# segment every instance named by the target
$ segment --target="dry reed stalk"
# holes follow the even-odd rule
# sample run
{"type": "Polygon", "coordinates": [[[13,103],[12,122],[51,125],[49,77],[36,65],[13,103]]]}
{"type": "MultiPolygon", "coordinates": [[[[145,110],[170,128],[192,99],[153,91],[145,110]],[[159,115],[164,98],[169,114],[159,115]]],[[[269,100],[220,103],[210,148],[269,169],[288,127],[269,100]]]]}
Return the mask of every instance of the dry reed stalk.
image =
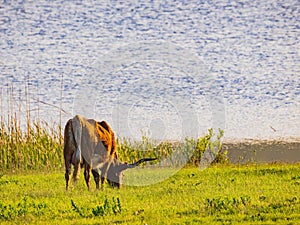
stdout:
{"type": "Polygon", "coordinates": [[[1,127],[3,123],[3,99],[2,101],[3,97],[3,90],[4,89],[0,88],[1,92],[0,90],[1,93],[0,94],[1,94],[0,99],[1,113],[0,121],[1,123],[1,127]]]}
{"type": "Polygon", "coordinates": [[[10,118],[10,103],[11,105],[10,100],[10,98],[8,96],[10,96],[10,91],[11,90],[7,89],[7,125],[8,133],[10,136],[11,132],[11,128],[10,123],[11,125],[10,118]]]}
{"type": "Polygon", "coordinates": [[[63,89],[63,73],[61,77],[60,93],[60,105],[59,114],[60,118],[59,127],[60,134],[59,139],[60,145],[62,142],[62,138],[63,140],[62,133],[62,129],[61,131],[62,127],[62,105],[63,89]]]}
{"type": "Polygon", "coordinates": [[[29,141],[30,137],[31,126],[30,121],[30,98],[29,100],[30,96],[29,83],[29,74],[27,80],[25,77],[25,89],[26,105],[26,117],[27,133],[27,138],[29,141]]]}
{"type": "Polygon", "coordinates": [[[41,124],[39,123],[41,123],[40,118],[40,106],[39,102],[40,104],[39,93],[39,88],[38,83],[36,87],[37,99],[37,114],[36,125],[37,133],[40,137],[41,128],[41,124]]]}

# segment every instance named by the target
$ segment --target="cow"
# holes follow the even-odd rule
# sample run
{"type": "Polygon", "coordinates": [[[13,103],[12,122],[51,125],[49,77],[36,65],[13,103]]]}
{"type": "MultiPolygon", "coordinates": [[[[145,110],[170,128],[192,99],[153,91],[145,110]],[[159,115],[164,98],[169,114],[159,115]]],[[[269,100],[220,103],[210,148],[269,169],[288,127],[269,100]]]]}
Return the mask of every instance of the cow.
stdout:
{"type": "Polygon", "coordinates": [[[133,168],[146,161],[151,161],[157,158],[143,158],[134,163],[130,164],[119,162],[118,159],[117,148],[114,133],[106,121],[99,122],[93,119],[88,119],[78,115],[73,118],[68,120],[65,126],[64,135],[64,152],[65,170],[66,190],[68,190],[69,184],[69,179],[71,172],[71,165],[74,165],[73,180],[75,183],[79,180],[80,168],[84,167],[84,174],[85,180],[88,190],[90,190],[90,173],[92,172],[97,189],[99,189],[100,176],[99,169],[101,173],[101,186],[102,188],[106,179],[111,187],[116,187],[121,188],[123,175],[123,171],[129,168],[133,168]]]}

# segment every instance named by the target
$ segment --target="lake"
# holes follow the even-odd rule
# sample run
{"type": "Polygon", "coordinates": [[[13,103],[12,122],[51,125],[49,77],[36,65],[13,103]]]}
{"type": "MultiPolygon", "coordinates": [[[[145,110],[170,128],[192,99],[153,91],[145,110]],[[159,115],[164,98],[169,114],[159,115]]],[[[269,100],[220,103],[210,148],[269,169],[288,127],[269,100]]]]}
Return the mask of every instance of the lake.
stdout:
{"type": "Polygon", "coordinates": [[[20,0],[16,1],[2,0],[0,4],[0,71],[1,109],[2,120],[7,123],[8,115],[16,115],[24,126],[29,111],[31,120],[45,120],[50,124],[55,123],[64,125],[68,118],[76,114],[108,121],[118,135],[139,139],[144,135],[157,139],[177,140],[189,136],[204,135],[209,127],[225,129],[225,138],[239,139],[244,138],[269,139],[300,137],[300,59],[299,55],[300,19],[300,5],[298,1],[291,0],[241,1],[225,0],[211,1],[82,1],[32,1],[20,0]]]}

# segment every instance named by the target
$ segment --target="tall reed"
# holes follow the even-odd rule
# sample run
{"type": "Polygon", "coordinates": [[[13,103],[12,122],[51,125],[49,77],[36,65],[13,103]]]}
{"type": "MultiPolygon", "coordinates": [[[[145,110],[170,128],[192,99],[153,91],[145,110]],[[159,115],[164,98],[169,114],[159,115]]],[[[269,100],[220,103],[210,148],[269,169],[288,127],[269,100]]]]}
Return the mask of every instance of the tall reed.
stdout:
{"type": "MultiPolygon", "coordinates": [[[[10,85],[4,85],[1,89],[0,95],[1,106],[0,129],[0,171],[15,171],[36,169],[34,170],[60,168],[62,165],[62,138],[60,128],[60,126],[54,125],[51,126],[45,122],[41,122],[40,117],[40,109],[39,88],[36,82],[32,81],[28,75],[24,80],[23,89],[20,85],[17,89],[13,81],[10,85]]],[[[63,111],[60,107],[58,110],[63,111]]],[[[61,79],[61,89],[62,87],[62,81],[61,79]]]]}
{"type": "MultiPolygon", "coordinates": [[[[29,130],[22,131],[16,118],[12,116],[9,128],[5,123],[1,123],[0,142],[0,171],[4,172],[7,171],[13,172],[17,171],[40,170],[59,170],[63,168],[63,141],[61,137],[61,130],[59,125],[50,126],[45,122],[32,124],[29,130]]],[[[213,143],[211,140],[214,134],[212,130],[209,130],[208,134],[197,139],[187,138],[182,142],[173,142],[163,141],[159,143],[144,136],[141,141],[134,141],[124,138],[117,139],[118,152],[120,161],[133,162],[140,158],[147,157],[155,157],[159,159],[155,162],[158,167],[164,166],[173,167],[187,165],[194,165],[198,166],[201,160],[203,153],[212,145],[217,145],[217,151],[214,163],[223,163],[227,161],[226,152],[221,152],[222,146],[220,140],[223,134],[221,130],[217,138],[213,143]]]]}
{"type": "Polygon", "coordinates": [[[1,155],[0,160],[0,171],[11,171],[9,172],[32,170],[52,170],[62,168],[62,147],[60,143],[60,130],[58,128],[52,128],[45,124],[43,125],[37,123],[32,126],[24,133],[17,124],[17,122],[13,122],[8,128],[4,123],[1,123],[0,142],[1,155]]]}

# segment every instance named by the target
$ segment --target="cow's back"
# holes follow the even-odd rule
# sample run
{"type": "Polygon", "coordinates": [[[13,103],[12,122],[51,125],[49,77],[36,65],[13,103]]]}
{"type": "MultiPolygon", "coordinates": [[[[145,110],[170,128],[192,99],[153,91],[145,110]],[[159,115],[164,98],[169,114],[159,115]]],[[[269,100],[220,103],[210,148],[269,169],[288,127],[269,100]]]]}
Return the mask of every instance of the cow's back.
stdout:
{"type": "Polygon", "coordinates": [[[93,119],[88,119],[79,115],[77,115],[68,121],[65,127],[64,136],[65,143],[64,146],[64,152],[65,156],[70,154],[72,164],[76,164],[76,162],[82,162],[82,158],[88,165],[99,168],[103,165],[110,161],[114,158],[117,159],[116,144],[114,134],[112,130],[108,124],[104,121],[99,122],[93,119]]]}
{"type": "Polygon", "coordinates": [[[100,139],[106,148],[107,151],[109,155],[113,155],[115,159],[117,156],[116,142],[115,138],[114,133],[109,125],[106,121],[100,121],[102,122],[97,122],[96,125],[97,132],[99,136],[100,139]]]}

